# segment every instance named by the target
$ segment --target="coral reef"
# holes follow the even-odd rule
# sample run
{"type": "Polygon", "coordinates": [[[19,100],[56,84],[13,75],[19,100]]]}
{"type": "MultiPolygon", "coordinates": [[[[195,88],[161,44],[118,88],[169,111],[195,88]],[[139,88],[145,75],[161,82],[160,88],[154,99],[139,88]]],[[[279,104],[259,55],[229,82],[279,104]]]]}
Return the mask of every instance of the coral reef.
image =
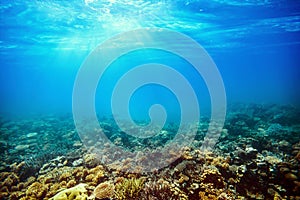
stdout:
{"type": "MultiPolygon", "coordinates": [[[[123,165],[113,167],[102,165],[95,154],[89,153],[75,135],[74,130],[67,118],[60,120],[53,118],[44,118],[29,127],[24,121],[11,122],[7,121],[3,122],[0,128],[2,132],[0,144],[3,149],[0,155],[0,199],[20,200],[75,199],[134,199],[149,200],[174,199],[300,199],[300,133],[299,118],[295,118],[299,112],[293,108],[273,106],[241,105],[235,105],[228,114],[225,125],[215,149],[211,152],[205,152],[200,149],[209,121],[204,119],[200,125],[195,140],[189,147],[183,147],[181,156],[177,156],[175,152],[169,152],[177,159],[167,167],[161,169],[157,169],[152,173],[131,173],[125,170],[134,165],[132,157],[121,161],[123,165]],[[43,152],[49,154],[53,150],[53,155],[45,156],[43,152]],[[23,134],[20,129],[25,130],[23,134]]],[[[137,148],[154,148],[163,144],[174,137],[176,125],[170,125],[153,138],[140,140],[124,136],[118,129],[107,120],[102,122],[104,126],[104,132],[118,145],[123,145],[130,150],[137,148]]],[[[135,167],[139,167],[140,163],[146,164],[152,161],[142,156],[135,167]]],[[[28,120],[32,125],[37,119],[32,121],[28,120]]]]}

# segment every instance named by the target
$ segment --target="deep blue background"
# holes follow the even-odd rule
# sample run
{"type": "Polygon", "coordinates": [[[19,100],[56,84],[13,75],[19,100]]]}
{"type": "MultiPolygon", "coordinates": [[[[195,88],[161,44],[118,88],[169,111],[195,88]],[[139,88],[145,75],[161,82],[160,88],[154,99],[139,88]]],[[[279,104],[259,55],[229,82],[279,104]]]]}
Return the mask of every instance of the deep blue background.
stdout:
{"type": "MultiPolygon", "coordinates": [[[[144,27],[159,27],[166,28],[184,33],[196,40],[206,49],[216,63],[223,78],[229,103],[239,102],[270,103],[299,104],[300,94],[300,64],[299,60],[300,44],[300,1],[268,1],[250,0],[246,2],[241,0],[215,1],[129,1],[125,0],[117,1],[45,1],[3,0],[0,4],[0,95],[0,112],[6,115],[39,113],[44,112],[49,113],[72,112],[72,96],[73,84],[80,66],[88,54],[100,43],[118,33],[144,27]]],[[[209,100],[204,87],[197,94],[204,97],[203,104],[208,105],[209,100]]],[[[144,102],[146,106],[154,100],[149,97],[137,94],[135,98],[140,99],[145,97],[144,102]]],[[[171,66],[180,63],[177,59],[163,60],[171,66]]],[[[166,102],[166,98],[172,98],[172,95],[166,96],[160,95],[162,104],[166,102]]],[[[124,65],[130,65],[132,59],[124,59],[124,65]]],[[[140,111],[145,112],[140,108],[142,104],[133,102],[140,111]]],[[[183,62],[181,66],[184,71],[187,67],[183,62]]],[[[101,106],[107,107],[102,105],[96,105],[101,111],[101,106]]],[[[163,92],[160,88],[156,92],[163,92]]],[[[171,100],[175,104],[177,100],[171,100]]]]}

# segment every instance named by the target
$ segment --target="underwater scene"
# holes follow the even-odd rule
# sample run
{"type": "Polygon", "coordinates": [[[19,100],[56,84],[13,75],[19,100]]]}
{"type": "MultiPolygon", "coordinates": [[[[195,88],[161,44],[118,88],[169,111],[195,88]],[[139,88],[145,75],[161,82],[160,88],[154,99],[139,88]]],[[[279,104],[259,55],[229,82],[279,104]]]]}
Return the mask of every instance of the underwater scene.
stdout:
{"type": "Polygon", "coordinates": [[[300,199],[300,2],[287,0],[81,0],[1,0],[0,9],[0,199],[6,200],[85,200],[90,199],[135,200],[270,199],[300,199]]]}

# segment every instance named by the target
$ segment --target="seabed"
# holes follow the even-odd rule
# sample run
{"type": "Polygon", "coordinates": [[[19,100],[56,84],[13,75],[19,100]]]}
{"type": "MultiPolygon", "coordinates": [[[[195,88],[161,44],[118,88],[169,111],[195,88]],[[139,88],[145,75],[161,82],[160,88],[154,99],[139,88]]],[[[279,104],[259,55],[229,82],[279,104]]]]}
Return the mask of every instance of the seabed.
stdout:
{"type": "MultiPolygon", "coordinates": [[[[228,109],[224,128],[214,149],[210,152],[201,151],[202,142],[209,120],[202,121],[194,141],[191,146],[184,147],[182,155],[174,162],[168,166],[150,173],[134,173],[126,171],[126,166],[134,164],[130,159],[123,160],[122,166],[112,168],[102,163],[99,158],[83,145],[76,131],[73,120],[71,115],[60,116],[56,115],[41,116],[23,119],[9,119],[4,117],[0,118],[0,147],[1,151],[0,176],[0,199],[19,199],[24,200],[31,199],[51,199],[55,200],[80,199],[141,199],[145,200],[184,199],[300,199],[300,114],[299,109],[292,106],[249,104],[236,104],[228,109]]],[[[106,120],[101,121],[111,141],[117,145],[134,149],[138,143],[140,149],[150,144],[162,145],[172,137],[172,128],[163,131],[165,137],[155,137],[152,142],[137,141],[126,136],[106,120]]]]}

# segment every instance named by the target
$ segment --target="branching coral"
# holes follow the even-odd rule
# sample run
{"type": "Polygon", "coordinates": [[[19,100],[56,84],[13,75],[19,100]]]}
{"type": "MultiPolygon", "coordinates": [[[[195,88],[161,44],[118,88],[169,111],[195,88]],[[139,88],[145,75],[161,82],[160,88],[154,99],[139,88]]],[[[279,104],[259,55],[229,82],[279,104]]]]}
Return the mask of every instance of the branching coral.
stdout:
{"type": "Polygon", "coordinates": [[[31,199],[44,199],[44,197],[45,197],[48,190],[47,186],[43,184],[38,182],[35,182],[31,184],[26,191],[26,197],[30,198],[31,199]]]}
{"type": "Polygon", "coordinates": [[[117,199],[124,200],[131,200],[138,199],[141,195],[142,191],[144,187],[144,180],[143,178],[135,179],[137,178],[132,178],[130,179],[123,179],[123,181],[117,184],[115,188],[115,196],[117,199]]]}
{"type": "Polygon", "coordinates": [[[210,183],[216,188],[223,188],[224,186],[224,179],[220,173],[217,169],[205,169],[203,173],[201,175],[201,182],[205,184],[210,183]]]}
{"type": "Polygon", "coordinates": [[[173,190],[173,189],[168,182],[164,181],[159,181],[157,182],[153,182],[147,183],[143,191],[143,194],[141,198],[143,200],[166,200],[164,199],[174,200],[181,199],[179,193],[173,190]]]}
{"type": "Polygon", "coordinates": [[[91,185],[95,186],[99,184],[103,179],[105,175],[104,172],[103,166],[99,165],[97,167],[93,168],[88,171],[88,175],[85,178],[85,182],[87,182],[91,185]]]}

